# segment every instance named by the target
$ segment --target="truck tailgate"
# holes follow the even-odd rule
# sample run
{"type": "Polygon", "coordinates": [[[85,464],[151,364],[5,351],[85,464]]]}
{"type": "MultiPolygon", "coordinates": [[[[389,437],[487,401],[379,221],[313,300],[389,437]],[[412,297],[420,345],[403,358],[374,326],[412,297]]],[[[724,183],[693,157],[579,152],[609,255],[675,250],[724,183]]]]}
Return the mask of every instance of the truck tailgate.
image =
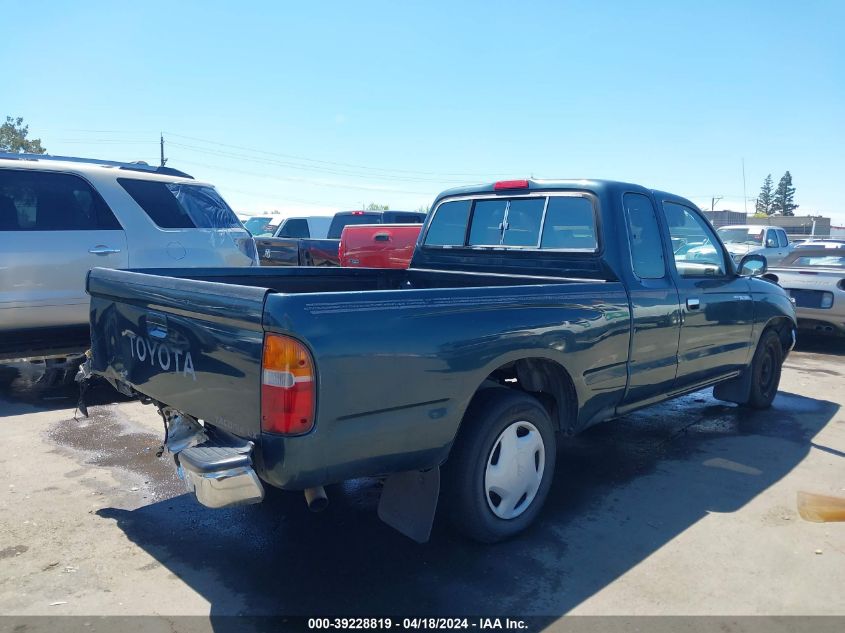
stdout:
{"type": "Polygon", "coordinates": [[[96,268],[89,273],[87,287],[91,300],[92,370],[108,378],[126,383],[142,394],[242,437],[255,438],[260,433],[260,390],[263,337],[262,318],[264,300],[270,289],[160,276],[135,272],[96,268]]]}

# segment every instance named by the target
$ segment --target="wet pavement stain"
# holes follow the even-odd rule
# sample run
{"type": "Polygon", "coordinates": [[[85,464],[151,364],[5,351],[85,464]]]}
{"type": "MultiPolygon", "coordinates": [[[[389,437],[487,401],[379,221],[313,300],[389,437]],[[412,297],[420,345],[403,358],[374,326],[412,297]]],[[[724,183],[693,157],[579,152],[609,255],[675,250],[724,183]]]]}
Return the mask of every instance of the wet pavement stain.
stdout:
{"type": "Polygon", "coordinates": [[[29,548],[24,545],[16,545],[14,546],[6,547],[0,550],[0,560],[13,557],[21,554],[27,552],[29,548]]]}

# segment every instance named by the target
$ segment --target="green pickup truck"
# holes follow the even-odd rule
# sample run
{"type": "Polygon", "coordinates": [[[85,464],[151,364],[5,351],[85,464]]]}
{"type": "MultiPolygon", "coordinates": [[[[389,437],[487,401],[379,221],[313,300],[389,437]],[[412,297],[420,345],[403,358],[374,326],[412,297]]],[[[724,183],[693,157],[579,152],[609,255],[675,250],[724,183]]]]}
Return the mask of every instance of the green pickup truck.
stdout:
{"type": "Polygon", "coordinates": [[[159,408],[168,426],[165,444],[189,490],[208,507],[260,502],[266,486],[303,491],[312,509],[326,504],[325,485],[365,476],[386,476],[379,508],[380,518],[418,541],[427,541],[436,513],[476,540],[492,542],[520,533],[536,518],[551,488],[558,438],[639,408],[714,385],[717,398],[756,408],[769,407],[777,392],[782,362],[794,344],[795,312],[783,289],[761,277],[766,261],[754,253],[735,263],[699,210],[685,198],[627,183],[592,180],[517,180],[446,191],[438,197],[426,219],[409,269],[286,268],[124,271],[93,269],[86,285],[91,298],[92,358],[84,370],[159,408]],[[676,237],[715,245],[711,255],[689,258],[671,246],[676,237]]]}

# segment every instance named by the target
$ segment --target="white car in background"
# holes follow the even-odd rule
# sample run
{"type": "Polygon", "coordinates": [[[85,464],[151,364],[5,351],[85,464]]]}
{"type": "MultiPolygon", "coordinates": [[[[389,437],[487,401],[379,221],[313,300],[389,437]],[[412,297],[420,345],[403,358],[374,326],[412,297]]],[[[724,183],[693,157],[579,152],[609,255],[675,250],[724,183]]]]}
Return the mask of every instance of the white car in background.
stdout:
{"type": "Polygon", "coordinates": [[[171,168],[156,168],[149,165],[38,155],[0,153],[0,361],[63,356],[85,351],[88,345],[89,300],[85,291],[86,275],[91,268],[179,268],[249,266],[259,265],[254,240],[212,185],[195,181],[187,174],[171,168]]]}

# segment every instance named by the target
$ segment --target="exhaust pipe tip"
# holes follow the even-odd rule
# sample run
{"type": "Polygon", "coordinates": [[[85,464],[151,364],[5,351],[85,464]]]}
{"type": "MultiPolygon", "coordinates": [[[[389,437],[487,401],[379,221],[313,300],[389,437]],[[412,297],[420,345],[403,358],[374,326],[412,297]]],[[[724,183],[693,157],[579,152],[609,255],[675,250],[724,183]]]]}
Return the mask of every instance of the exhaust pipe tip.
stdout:
{"type": "Polygon", "coordinates": [[[328,501],[324,486],[319,486],[317,487],[308,488],[304,490],[305,500],[309,510],[312,512],[322,512],[328,505],[328,501]]]}

